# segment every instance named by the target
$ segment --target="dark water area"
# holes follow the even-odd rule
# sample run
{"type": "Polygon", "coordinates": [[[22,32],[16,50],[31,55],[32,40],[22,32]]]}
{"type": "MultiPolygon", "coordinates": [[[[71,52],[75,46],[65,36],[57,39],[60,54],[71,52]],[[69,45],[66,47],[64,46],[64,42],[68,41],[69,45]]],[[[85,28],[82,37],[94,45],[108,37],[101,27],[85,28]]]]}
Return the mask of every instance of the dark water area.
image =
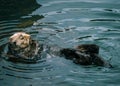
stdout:
{"type": "MultiPolygon", "coordinates": [[[[114,68],[99,67],[93,66],[83,66],[74,64],[72,61],[62,58],[58,56],[54,57],[54,58],[48,54],[46,57],[39,62],[35,64],[31,64],[15,63],[5,60],[1,55],[0,60],[0,86],[120,86],[120,58],[120,52],[119,54],[120,48],[120,1],[118,0],[61,0],[37,0],[37,4],[31,5],[31,3],[25,2],[23,7],[21,4],[11,4],[11,6],[7,5],[6,0],[1,0],[0,7],[0,52],[6,52],[6,43],[8,42],[9,36],[16,32],[21,31],[27,32],[27,33],[31,34],[33,38],[37,40],[41,43],[60,46],[61,47],[67,47],[71,48],[77,45],[82,44],[89,44],[93,43],[100,46],[100,54],[103,58],[107,60],[111,59],[110,61],[114,68]]],[[[29,0],[32,1],[34,0],[29,0]]]]}

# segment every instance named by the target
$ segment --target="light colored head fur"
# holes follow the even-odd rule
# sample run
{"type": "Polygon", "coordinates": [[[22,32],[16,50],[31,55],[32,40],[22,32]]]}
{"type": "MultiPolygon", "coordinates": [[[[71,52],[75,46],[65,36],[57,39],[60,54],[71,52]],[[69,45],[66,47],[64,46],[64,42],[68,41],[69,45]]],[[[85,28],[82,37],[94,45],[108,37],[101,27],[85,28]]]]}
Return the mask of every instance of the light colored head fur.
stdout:
{"type": "Polygon", "coordinates": [[[17,47],[21,48],[25,48],[30,45],[31,40],[31,36],[28,34],[24,32],[18,32],[14,34],[9,38],[9,42],[12,43],[14,43],[17,47]]]}

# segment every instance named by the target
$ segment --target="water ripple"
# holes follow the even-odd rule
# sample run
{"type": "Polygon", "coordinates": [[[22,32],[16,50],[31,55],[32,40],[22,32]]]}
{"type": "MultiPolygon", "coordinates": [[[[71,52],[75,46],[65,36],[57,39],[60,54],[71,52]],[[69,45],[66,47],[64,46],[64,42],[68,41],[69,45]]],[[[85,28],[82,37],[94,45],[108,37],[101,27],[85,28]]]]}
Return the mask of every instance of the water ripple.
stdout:
{"type": "Polygon", "coordinates": [[[4,51],[5,45],[8,42],[9,36],[16,32],[20,31],[24,31],[30,34],[35,39],[39,41],[39,43],[45,43],[62,47],[67,47],[72,48],[80,44],[92,43],[96,44],[100,46],[100,56],[107,60],[111,59],[111,64],[113,64],[114,68],[110,69],[111,68],[98,67],[93,65],[91,66],[82,66],[74,64],[72,61],[63,58],[58,56],[57,58],[50,58],[47,55],[45,59],[41,59],[38,63],[34,64],[13,63],[1,57],[0,58],[0,84],[6,86],[21,86],[21,81],[23,86],[37,86],[41,85],[46,86],[80,86],[78,85],[85,86],[94,86],[98,85],[102,86],[106,86],[110,85],[115,86],[119,86],[120,82],[119,83],[120,68],[119,63],[120,65],[119,59],[120,61],[120,52],[119,54],[120,48],[120,42],[119,44],[120,36],[119,38],[120,32],[120,24],[119,26],[120,21],[119,16],[120,18],[120,7],[119,3],[120,3],[118,0],[108,0],[110,1],[104,0],[71,0],[67,1],[63,0],[37,0],[40,5],[41,3],[41,7],[35,10],[29,14],[22,16],[19,18],[13,20],[10,18],[2,20],[0,20],[0,56],[2,51],[4,51]],[[10,83],[14,81],[16,82],[14,83],[10,83]],[[38,16],[41,15],[43,16],[38,16]],[[30,21],[25,21],[28,20],[30,21]]]}

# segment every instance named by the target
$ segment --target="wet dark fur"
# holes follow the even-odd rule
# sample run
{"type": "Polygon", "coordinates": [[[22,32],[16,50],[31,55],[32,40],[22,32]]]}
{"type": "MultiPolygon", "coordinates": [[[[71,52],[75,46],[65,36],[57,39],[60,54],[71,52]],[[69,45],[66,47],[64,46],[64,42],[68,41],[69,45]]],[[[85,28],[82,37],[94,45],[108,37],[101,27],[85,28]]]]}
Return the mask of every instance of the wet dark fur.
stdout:
{"type": "Polygon", "coordinates": [[[40,60],[41,55],[42,54],[40,54],[43,49],[42,46],[39,48],[39,43],[38,45],[37,41],[33,40],[32,41],[28,47],[27,45],[27,47],[22,49],[22,48],[17,47],[14,43],[8,43],[8,50],[7,54],[9,58],[8,59],[8,60],[16,62],[22,62],[31,63],[35,63],[39,58],[40,60]]]}
{"type": "Polygon", "coordinates": [[[60,51],[62,55],[63,55],[67,58],[65,59],[69,59],[73,60],[74,63],[82,65],[95,65],[99,66],[112,67],[112,65],[108,62],[98,55],[98,51],[96,54],[96,52],[94,53],[90,53],[91,51],[89,53],[89,49],[87,50],[88,52],[87,53],[85,52],[81,52],[75,49],[65,48],[67,49],[63,49],[60,51]]]}
{"type": "MultiPolygon", "coordinates": [[[[59,48],[59,51],[58,49],[57,54],[56,54],[56,50],[55,53],[54,54],[59,55],[62,56],[63,56],[67,59],[73,60],[74,63],[82,65],[96,65],[101,66],[112,67],[112,65],[108,62],[102,58],[98,55],[99,53],[99,46],[98,46],[94,44],[83,44],[81,45],[80,45],[75,48],[59,48]]],[[[43,46],[45,45],[39,45],[36,41],[32,40],[31,44],[27,47],[23,49],[18,48],[17,50],[15,44],[13,44],[9,43],[8,46],[8,50],[9,60],[17,62],[17,61],[19,62],[23,62],[32,63],[37,62],[38,59],[41,59],[41,54],[44,48],[43,46]]],[[[48,50],[51,50],[48,52],[54,52],[52,49],[50,49],[51,48],[51,46],[47,46],[47,48],[49,48],[48,50]]]]}

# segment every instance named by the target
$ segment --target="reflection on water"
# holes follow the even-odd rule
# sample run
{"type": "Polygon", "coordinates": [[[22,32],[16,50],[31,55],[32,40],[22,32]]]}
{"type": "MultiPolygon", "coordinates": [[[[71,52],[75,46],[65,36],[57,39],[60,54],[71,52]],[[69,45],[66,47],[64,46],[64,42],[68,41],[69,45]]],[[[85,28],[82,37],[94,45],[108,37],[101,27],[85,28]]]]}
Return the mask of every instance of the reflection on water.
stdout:
{"type": "MultiPolygon", "coordinates": [[[[20,9],[14,9],[5,3],[5,0],[2,0],[3,5],[1,5],[0,10],[0,24],[0,54],[4,50],[9,37],[12,34],[19,31],[24,31],[31,34],[33,38],[37,40],[41,43],[46,43],[51,45],[55,45],[63,47],[75,47],[75,45],[86,43],[92,43],[96,44],[100,46],[100,55],[108,60],[111,59],[111,63],[115,67],[111,69],[102,67],[90,66],[82,66],[72,63],[72,61],[61,58],[58,55],[58,58],[52,58],[52,56],[48,55],[38,63],[34,64],[12,63],[14,62],[7,61],[1,57],[0,60],[0,86],[42,86],[40,85],[47,86],[81,86],[79,85],[86,86],[97,86],[95,85],[104,86],[119,86],[120,82],[119,81],[120,69],[119,65],[120,55],[119,50],[120,52],[120,41],[119,43],[120,37],[120,18],[119,20],[120,12],[120,4],[118,0],[99,0],[101,1],[95,0],[67,0],[69,1],[61,0],[37,0],[37,2],[42,5],[34,4],[32,7],[28,1],[24,2],[24,6],[19,5],[20,9]],[[2,13],[8,13],[5,15],[2,13]]],[[[19,4],[10,4],[14,6],[19,4]]],[[[29,0],[32,1],[34,0],[29,0]]]]}

